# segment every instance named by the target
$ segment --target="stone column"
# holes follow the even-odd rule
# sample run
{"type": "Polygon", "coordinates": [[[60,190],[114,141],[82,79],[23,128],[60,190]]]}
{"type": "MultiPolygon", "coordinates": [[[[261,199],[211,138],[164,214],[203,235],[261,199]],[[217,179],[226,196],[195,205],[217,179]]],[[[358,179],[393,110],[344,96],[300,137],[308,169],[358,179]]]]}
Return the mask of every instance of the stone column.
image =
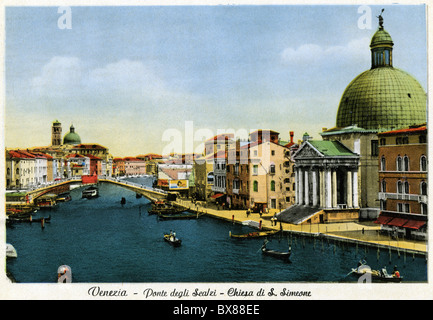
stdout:
{"type": "Polygon", "coordinates": [[[317,194],[317,178],[318,178],[316,170],[313,170],[312,173],[312,196],[313,206],[317,206],[318,201],[317,194]]]}
{"type": "Polygon", "coordinates": [[[298,204],[301,205],[302,205],[304,201],[303,194],[303,170],[300,168],[298,168],[298,177],[299,181],[298,190],[298,199],[299,197],[298,204]]]}
{"type": "Polygon", "coordinates": [[[296,205],[299,204],[299,175],[298,173],[299,169],[297,168],[293,171],[295,171],[295,185],[296,189],[295,192],[295,203],[296,205]]]}
{"type": "Polygon", "coordinates": [[[326,169],[326,174],[325,172],[326,178],[326,208],[331,208],[332,206],[332,190],[331,175],[331,171],[330,169],[326,169]]]}
{"type": "Polygon", "coordinates": [[[325,196],[325,179],[324,181],[325,176],[325,172],[324,170],[320,170],[319,173],[319,195],[320,193],[319,200],[319,205],[321,208],[326,207],[325,196]]]}
{"type": "Polygon", "coordinates": [[[352,190],[353,196],[353,207],[357,208],[359,206],[358,201],[358,173],[359,172],[355,171],[353,173],[352,185],[353,184],[352,190]]]}
{"type": "Polygon", "coordinates": [[[353,207],[352,200],[353,195],[352,192],[352,171],[348,170],[347,173],[347,186],[346,203],[348,208],[352,208],[353,207]]]}
{"type": "Polygon", "coordinates": [[[304,189],[304,193],[305,205],[309,206],[309,171],[307,170],[305,170],[305,174],[304,189]]]}
{"type": "Polygon", "coordinates": [[[333,170],[332,173],[332,207],[335,208],[337,207],[337,174],[336,170],[333,170]]]}

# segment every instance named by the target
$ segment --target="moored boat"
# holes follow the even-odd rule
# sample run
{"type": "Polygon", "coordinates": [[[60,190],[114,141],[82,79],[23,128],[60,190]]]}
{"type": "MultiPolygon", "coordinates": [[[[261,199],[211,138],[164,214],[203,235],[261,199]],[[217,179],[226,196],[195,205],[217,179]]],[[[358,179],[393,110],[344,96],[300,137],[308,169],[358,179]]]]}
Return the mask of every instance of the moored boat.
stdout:
{"type": "Polygon", "coordinates": [[[59,197],[55,194],[46,194],[39,197],[34,201],[36,206],[42,209],[51,209],[56,207],[57,205],[57,197],[59,197]]]}
{"type": "Polygon", "coordinates": [[[65,192],[67,193],[62,193],[57,196],[56,201],[59,202],[67,202],[72,200],[71,196],[69,192],[65,192]]]}
{"type": "Polygon", "coordinates": [[[47,217],[33,218],[32,214],[27,217],[14,217],[10,215],[6,217],[6,221],[9,222],[39,222],[43,221],[46,222],[50,222],[51,218],[51,214],[47,217]]]}
{"type": "Polygon", "coordinates": [[[6,243],[6,257],[9,258],[17,258],[17,254],[16,249],[13,247],[14,246],[8,243],[6,243]]]}
{"type": "Polygon", "coordinates": [[[175,214],[158,214],[158,218],[161,220],[179,220],[186,219],[184,220],[191,219],[197,219],[201,216],[204,215],[203,213],[199,214],[192,214],[179,213],[175,214]]]}
{"type": "Polygon", "coordinates": [[[180,246],[182,241],[178,238],[177,238],[175,233],[174,232],[170,232],[170,234],[164,234],[164,240],[169,243],[175,247],[176,247],[180,246]]]}
{"type": "Polygon", "coordinates": [[[99,189],[97,187],[93,186],[91,186],[82,191],[82,198],[86,198],[89,199],[94,198],[99,196],[99,189]]]}
{"type": "Polygon", "coordinates": [[[271,256],[280,259],[288,261],[291,255],[291,247],[289,247],[288,251],[284,252],[275,250],[268,249],[266,248],[267,242],[268,241],[265,241],[261,248],[262,253],[265,255],[271,256]]]}
{"type": "Polygon", "coordinates": [[[402,281],[404,277],[402,277],[397,269],[395,265],[393,274],[388,274],[386,267],[384,267],[380,270],[372,270],[370,266],[365,262],[367,261],[363,260],[358,262],[357,268],[352,268],[351,274],[359,277],[363,276],[368,279],[369,277],[373,283],[374,281],[379,282],[394,282],[398,283],[402,281]]]}
{"type": "Polygon", "coordinates": [[[171,205],[168,205],[166,202],[162,201],[158,201],[152,204],[152,209],[148,212],[150,215],[155,214],[169,215],[174,214],[179,214],[185,211],[185,209],[171,205]]]}
{"type": "Polygon", "coordinates": [[[232,238],[242,239],[257,238],[266,237],[274,235],[278,233],[280,231],[278,230],[273,230],[269,231],[257,231],[251,232],[244,234],[232,234],[230,230],[229,235],[232,238]]]}

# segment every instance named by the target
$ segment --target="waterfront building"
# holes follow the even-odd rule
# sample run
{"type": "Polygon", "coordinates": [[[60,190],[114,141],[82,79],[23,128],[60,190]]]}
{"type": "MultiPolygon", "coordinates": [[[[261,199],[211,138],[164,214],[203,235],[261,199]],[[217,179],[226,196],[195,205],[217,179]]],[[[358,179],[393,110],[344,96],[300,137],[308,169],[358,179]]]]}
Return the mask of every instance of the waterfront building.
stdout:
{"type": "Polygon", "coordinates": [[[67,154],[66,158],[68,161],[68,168],[67,177],[76,177],[84,175],[89,175],[90,173],[90,158],[76,153],[72,153],[68,155],[67,154]]]}
{"type": "Polygon", "coordinates": [[[219,203],[225,202],[226,186],[226,179],[227,151],[222,150],[216,153],[215,153],[213,158],[214,164],[213,163],[214,183],[212,187],[211,185],[211,190],[214,194],[210,197],[219,203]]]}
{"type": "Polygon", "coordinates": [[[137,158],[145,161],[146,165],[146,174],[150,175],[157,176],[158,172],[158,165],[164,163],[162,155],[155,154],[151,153],[148,154],[135,156],[137,158]]]}
{"type": "Polygon", "coordinates": [[[228,207],[239,209],[246,209],[250,208],[250,190],[249,161],[249,141],[241,141],[238,139],[230,148],[227,153],[226,178],[226,202],[228,207]]]}
{"type": "Polygon", "coordinates": [[[30,153],[18,150],[6,150],[6,189],[16,189],[27,188],[34,184],[34,180],[35,162],[36,162],[35,157],[30,153]]]}
{"type": "Polygon", "coordinates": [[[123,158],[120,158],[118,157],[113,159],[112,174],[117,177],[126,175],[125,174],[125,162],[123,158]]]}
{"type": "Polygon", "coordinates": [[[379,196],[381,213],[376,222],[381,224],[381,230],[396,236],[403,236],[407,238],[427,239],[427,213],[428,209],[427,196],[427,165],[428,161],[427,136],[427,129],[425,124],[401,129],[378,133],[379,143],[379,196]]]}
{"type": "Polygon", "coordinates": [[[406,72],[393,67],[393,48],[394,44],[390,35],[383,27],[383,19],[380,19],[379,27],[373,36],[370,43],[371,57],[371,68],[357,76],[346,88],[341,98],[337,113],[336,127],[329,129],[324,129],[321,135],[324,140],[339,141],[353,152],[360,155],[360,161],[358,179],[360,214],[361,218],[376,219],[380,210],[380,203],[377,196],[378,192],[378,150],[379,146],[378,133],[386,131],[399,129],[426,122],[426,94],[419,82],[406,72]]]}
{"type": "Polygon", "coordinates": [[[69,152],[74,153],[80,154],[86,156],[91,156],[96,157],[94,160],[97,161],[97,157],[101,161],[97,171],[99,176],[102,174],[110,177],[112,173],[113,157],[109,152],[109,149],[101,145],[97,144],[84,144],[80,143],[69,148],[69,152]]]}
{"type": "Polygon", "coordinates": [[[206,156],[200,156],[195,158],[193,169],[194,167],[195,188],[196,192],[194,196],[197,200],[204,201],[208,201],[212,195],[212,187],[214,184],[214,172],[213,174],[214,166],[214,155],[213,153],[206,156]]]}
{"type": "Polygon", "coordinates": [[[213,137],[205,141],[204,146],[204,151],[203,155],[206,156],[212,155],[220,151],[224,151],[228,150],[230,146],[234,141],[234,134],[228,133],[226,134],[220,134],[213,137]]]}
{"type": "Polygon", "coordinates": [[[125,175],[129,176],[138,175],[142,175],[146,174],[146,161],[135,157],[125,157],[124,160],[125,171],[125,175]]]}
{"type": "Polygon", "coordinates": [[[183,164],[169,164],[163,163],[158,165],[158,177],[156,182],[156,186],[164,190],[170,191],[174,191],[179,192],[180,195],[185,197],[189,195],[189,178],[193,169],[193,165],[183,164]]]}
{"type": "Polygon", "coordinates": [[[294,182],[291,177],[293,168],[290,159],[290,153],[289,149],[279,143],[279,133],[271,130],[258,130],[250,134],[249,155],[249,166],[248,170],[250,183],[249,185],[250,195],[250,207],[255,211],[260,211],[264,212],[270,209],[283,210],[290,206],[293,202],[290,192],[294,182]]]}

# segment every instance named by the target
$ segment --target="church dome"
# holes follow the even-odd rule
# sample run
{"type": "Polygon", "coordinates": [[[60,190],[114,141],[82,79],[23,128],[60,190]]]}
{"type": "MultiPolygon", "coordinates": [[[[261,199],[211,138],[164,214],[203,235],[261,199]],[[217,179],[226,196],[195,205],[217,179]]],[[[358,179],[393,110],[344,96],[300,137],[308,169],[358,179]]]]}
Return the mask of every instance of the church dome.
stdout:
{"type": "Polygon", "coordinates": [[[70,132],[65,135],[63,140],[63,144],[73,145],[77,145],[81,143],[81,139],[79,135],[76,133],[74,128],[73,125],[71,125],[70,130],[70,132]]]}
{"type": "Polygon", "coordinates": [[[354,125],[364,129],[381,131],[405,127],[426,122],[426,93],[417,80],[406,72],[392,66],[392,54],[393,42],[391,37],[381,24],[379,28],[372,38],[370,45],[371,51],[371,69],[360,74],[347,86],[341,98],[337,114],[336,127],[345,127],[354,125]]]}

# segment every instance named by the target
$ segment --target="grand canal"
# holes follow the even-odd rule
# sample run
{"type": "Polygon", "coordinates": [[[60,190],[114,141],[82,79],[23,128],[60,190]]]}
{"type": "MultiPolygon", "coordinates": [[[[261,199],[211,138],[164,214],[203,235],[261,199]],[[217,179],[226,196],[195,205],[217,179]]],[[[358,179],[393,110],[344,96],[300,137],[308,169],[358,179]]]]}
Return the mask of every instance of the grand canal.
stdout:
{"type": "MultiPolygon", "coordinates": [[[[13,244],[19,257],[7,260],[7,268],[19,283],[50,283],[56,281],[58,266],[65,264],[71,266],[73,282],[96,282],[107,283],[130,282],[340,282],[357,281],[355,277],[347,275],[360,259],[365,258],[372,268],[378,269],[386,266],[389,272],[397,265],[406,282],[427,282],[427,263],[425,258],[403,253],[399,254],[383,249],[379,252],[373,248],[356,247],[352,245],[337,243],[331,240],[309,238],[287,235],[272,238],[268,245],[270,249],[287,250],[290,244],[293,252],[289,263],[263,255],[259,252],[263,239],[236,240],[229,238],[229,232],[238,233],[252,231],[248,227],[237,225],[207,217],[191,220],[159,221],[155,215],[148,215],[147,211],[152,207],[146,198],[136,198],[135,193],[114,185],[101,183],[99,187],[100,195],[97,199],[81,199],[81,188],[71,191],[72,201],[60,204],[57,209],[50,211],[39,211],[38,216],[51,216],[51,220],[43,229],[39,223],[18,223],[6,228],[7,242],[13,244]],[[175,248],[163,241],[163,233],[175,230],[183,246],[175,248]],[[126,197],[126,204],[122,206],[120,202],[122,197],[126,197]]],[[[149,178],[136,178],[142,183],[150,184],[149,178]]]]}

